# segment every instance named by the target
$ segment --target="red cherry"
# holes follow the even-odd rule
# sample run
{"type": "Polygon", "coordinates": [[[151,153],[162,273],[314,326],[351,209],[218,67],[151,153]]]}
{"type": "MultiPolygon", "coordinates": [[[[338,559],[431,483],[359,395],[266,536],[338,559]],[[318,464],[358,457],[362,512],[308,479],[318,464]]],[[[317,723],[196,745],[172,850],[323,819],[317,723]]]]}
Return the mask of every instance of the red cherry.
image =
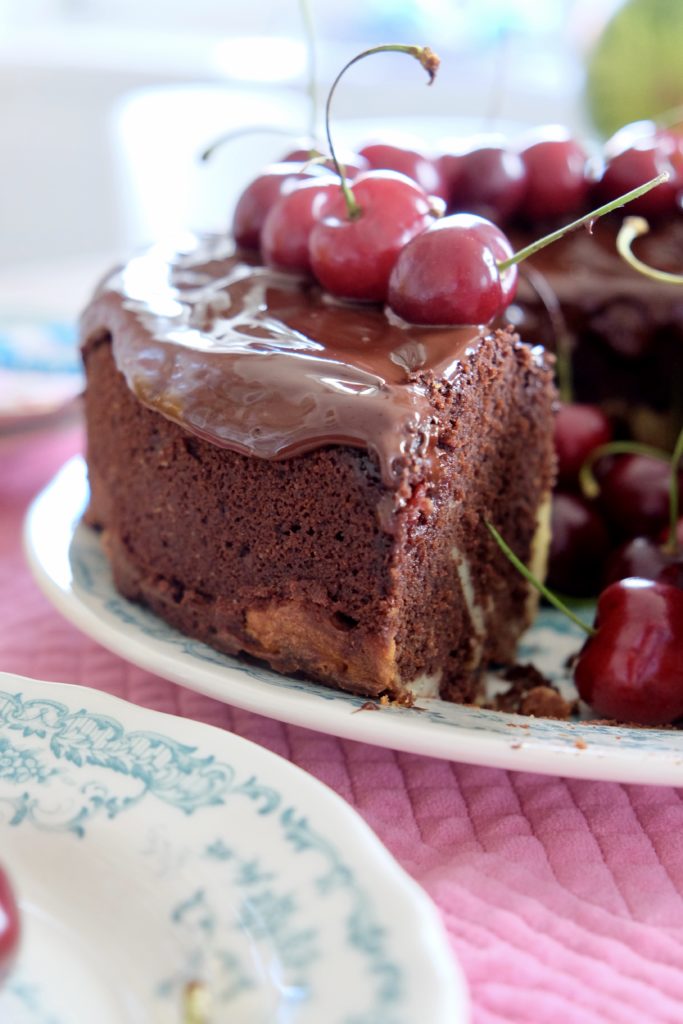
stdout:
{"type": "Polygon", "coordinates": [[[340,178],[328,180],[309,179],[299,182],[292,191],[279,197],[266,216],[261,234],[261,251],[263,260],[266,265],[281,269],[304,272],[310,272],[309,242],[310,234],[315,224],[327,211],[340,194],[340,178]]]}
{"type": "Polygon", "coordinates": [[[604,580],[605,585],[631,577],[636,577],[664,582],[683,588],[683,550],[676,553],[670,553],[652,538],[646,537],[634,537],[616,550],[609,558],[605,567],[604,580]]]}
{"type": "Polygon", "coordinates": [[[584,150],[564,128],[552,126],[538,130],[534,135],[535,140],[529,143],[519,152],[527,173],[527,188],[522,204],[522,211],[531,221],[557,218],[579,210],[583,205],[588,193],[588,183],[585,172],[587,156],[584,150]]]}
{"type": "Polygon", "coordinates": [[[434,223],[427,231],[413,239],[400,253],[389,282],[389,305],[400,316],[412,323],[443,325],[487,324],[505,309],[516,284],[516,265],[504,273],[504,285],[496,261],[512,256],[512,249],[503,232],[488,221],[470,214],[456,214],[434,223]]]}
{"type": "Polygon", "coordinates": [[[601,477],[599,504],[615,530],[623,537],[656,536],[668,522],[669,507],[670,468],[667,462],[642,455],[623,455],[614,459],[613,466],[601,477]]]}
{"type": "MultiPolygon", "coordinates": [[[[678,548],[683,549],[683,516],[680,516],[677,522],[675,534],[676,534],[675,540],[678,548]]],[[[659,536],[659,539],[663,544],[668,542],[669,538],[669,526],[668,526],[662,530],[659,536]]]]}
{"type": "Polygon", "coordinates": [[[683,591],[664,583],[634,578],[613,583],[600,595],[595,623],[598,632],[587,640],[575,665],[574,676],[580,696],[602,717],[647,725],[668,724],[683,716],[683,591]]]}
{"type": "Polygon", "coordinates": [[[389,171],[371,171],[360,175],[353,184],[353,194],[361,212],[354,220],[349,217],[345,201],[341,193],[330,206],[325,217],[316,223],[310,235],[309,250],[312,269],[322,286],[333,294],[349,299],[382,302],[386,300],[389,277],[399,253],[410,239],[427,228],[433,219],[429,198],[422,189],[406,176],[389,171]]]}
{"type": "Polygon", "coordinates": [[[7,876],[4,871],[0,868],[0,985],[4,981],[12,967],[17,953],[20,937],[20,922],[17,904],[7,876]]]}
{"type": "MultiPolygon", "coordinates": [[[[497,263],[501,263],[511,257],[514,251],[508,238],[499,227],[482,217],[478,229],[479,237],[492,251],[497,263]]],[[[504,308],[510,305],[516,296],[519,274],[518,265],[514,264],[505,270],[499,273],[503,297],[504,308]]]]}
{"type": "Polygon", "coordinates": [[[680,140],[674,133],[664,130],[657,130],[653,122],[638,122],[620,130],[605,145],[605,165],[601,176],[594,187],[600,201],[609,201],[663,172],[667,172],[671,179],[629,204],[629,212],[646,216],[655,216],[674,211],[676,207],[676,199],[683,186],[683,153],[680,140]]]}
{"type": "Polygon", "coordinates": [[[359,149],[359,154],[366,159],[372,169],[383,170],[392,170],[405,175],[420,185],[428,195],[435,195],[447,201],[449,195],[447,182],[439,161],[431,159],[419,152],[410,148],[378,142],[367,144],[359,149]]]}
{"type": "Polygon", "coordinates": [[[474,213],[501,223],[505,221],[519,208],[527,186],[527,172],[524,162],[518,154],[498,145],[483,145],[459,156],[457,170],[449,195],[449,210],[474,213]]]}
{"type": "Polygon", "coordinates": [[[456,193],[457,185],[463,154],[462,152],[444,153],[438,157],[437,161],[440,173],[444,180],[448,199],[448,208],[450,213],[450,198],[456,193]]]}
{"type": "Polygon", "coordinates": [[[258,250],[261,232],[267,213],[283,192],[292,187],[300,180],[329,175],[328,170],[314,165],[305,170],[296,170],[291,163],[271,164],[264,172],[251,182],[240,196],[234,211],[232,229],[233,236],[237,245],[246,249],[258,250]]]}
{"type": "Polygon", "coordinates": [[[609,538],[605,524],[596,509],[583,498],[577,495],[558,493],[553,495],[551,522],[551,543],[549,555],[548,585],[570,596],[586,597],[596,593],[599,587],[603,564],[610,548],[609,538]]]}
{"type": "Polygon", "coordinates": [[[576,486],[580,469],[595,448],[612,440],[612,429],[608,416],[597,406],[588,404],[570,403],[562,403],[556,417],[554,433],[555,447],[558,459],[558,482],[565,487],[572,487],[576,486]]]}

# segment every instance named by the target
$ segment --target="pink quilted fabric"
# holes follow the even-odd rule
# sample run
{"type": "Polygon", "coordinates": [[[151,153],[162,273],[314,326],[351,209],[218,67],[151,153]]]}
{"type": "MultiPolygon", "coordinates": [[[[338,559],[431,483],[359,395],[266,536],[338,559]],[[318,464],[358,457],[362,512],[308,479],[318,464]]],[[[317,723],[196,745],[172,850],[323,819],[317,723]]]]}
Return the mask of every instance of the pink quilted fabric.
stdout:
{"type": "Polygon", "coordinates": [[[133,667],[78,633],[51,608],[30,579],[20,548],[20,528],[27,503],[82,441],[78,429],[53,434],[0,439],[0,669],[36,677],[92,685],[147,706],[217,724],[257,742],[291,760],[329,785],[354,806],[441,909],[454,952],[463,966],[470,985],[474,1024],[565,1024],[679,1024],[683,1019],[683,803],[678,790],[574,781],[453,764],[346,741],[283,724],[217,703],[133,667]]]}

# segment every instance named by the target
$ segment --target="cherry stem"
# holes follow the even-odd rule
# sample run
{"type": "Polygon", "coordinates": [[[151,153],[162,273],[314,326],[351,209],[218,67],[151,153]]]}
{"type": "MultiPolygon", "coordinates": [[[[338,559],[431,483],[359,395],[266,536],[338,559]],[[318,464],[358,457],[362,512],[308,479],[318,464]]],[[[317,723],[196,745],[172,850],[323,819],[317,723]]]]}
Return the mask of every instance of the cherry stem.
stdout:
{"type": "Polygon", "coordinates": [[[596,635],[597,630],[591,626],[574,613],[562,600],[545,586],[527,567],[512,550],[493,525],[489,522],[485,521],[486,526],[501,550],[515,568],[544,598],[573,622],[589,636],[596,635]]]}
{"type": "Polygon", "coordinates": [[[428,47],[400,44],[383,44],[368,49],[358,54],[345,65],[337,75],[330,88],[326,103],[325,114],[326,134],[330,154],[336,170],[340,177],[342,191],[346,202],[348,215],[351,220],[357,219],[361,214],[361,210],[348,183],[343,166],[338,161],[332,141],[330,128],[331,110],[331,102],[338,83],[343,76],[355,63],[369,56],[383,52],[395,52],[404,53],[416,59],[427,72],[429,79],[428,84],[432,84],[440,63],[438,56],[428,47]]]}
{"type": "Polygon", "coordinates": [[[531,256],[543,248],[553,243],[569,233],[587,224],[592,226],[594,221],[638,198],[659,185],[669,180],[669,172],[664,172],[656,177],[578,219],[519,250],[506,260],[498,263],[498,269],[501,273],[531,256]]]}
{"type": "Polygon", "coordinates": [[[309,134],[311,139],[315,138],[318,116],[317,65],[317,59],[314,24],[308,0],[298,0],[306,39],[307,61],[307,91],[310,103],[309,108],[309,134]]]}
{"type": "Polygon", "coordinates": [[[596,447],[590,454],[581,467],[579,474],[579,482],[582,493],[589,500],[596,498],[600,492],[600,486],[594,474],[593,469],[596,463],[603,457],[613,455],[640,455],[666,462],[670,461],[671,456],[664,450],[650,445],[634,441],[625,441],[610,442],[596,447]]]}
{"type": "Polygon", "coordinates": [[[653,267],[640,260],[632,251],[631,247],[636,238],[648,233],[650,229],[649,223],[643,217],[629,216],[624,221],[617,236],[616,245],[618,251],[622,258],[634,269],[645,276],[664,283],[679,285],[683,285],[683,275],[663,271],[653,267]]]}
{"type": "MultiPolygon", "coordinates": [[[[260,125],[254,125],[234,129],[221,135],[210,144],[200,155],[200,161],[205,162],[211,158],[216,150],[226,143],[245,136],[260,134],[273,134],[286,136],[291,138],[295,135],[294,131],[280,126],[260,125]]],[[[315,140],[312,134],[310,140],[312,144],[311,149],[312,156],[316,156],[320,153],[313,145],[315,140]]]]}

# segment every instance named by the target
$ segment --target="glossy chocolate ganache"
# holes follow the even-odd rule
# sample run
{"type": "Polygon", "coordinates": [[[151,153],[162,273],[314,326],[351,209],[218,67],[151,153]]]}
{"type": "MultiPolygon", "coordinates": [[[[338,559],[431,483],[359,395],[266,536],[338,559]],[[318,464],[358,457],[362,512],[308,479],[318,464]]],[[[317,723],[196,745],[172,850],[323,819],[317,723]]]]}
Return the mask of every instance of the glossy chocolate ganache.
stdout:
{"type": "Polygon", "coordinates": [[[409,326],[378,306],[341,303],[300,277],[271,270],[236,252],[225,236],[190,236],[181,245],[152,247],[104,280],[82,318],[82,333],[86,342],[110,334],[116,364],[139,401],[212,443],[251,456],[279,460],[333,443],[365,448],[377,454],[386,486],[398,485],[401,469],[407,461],[433,462],[437,419],[428,393],[431,375],[453,383],[463,358],[473,351],[483,335],[481,327],[429,328],[409,326]]]}

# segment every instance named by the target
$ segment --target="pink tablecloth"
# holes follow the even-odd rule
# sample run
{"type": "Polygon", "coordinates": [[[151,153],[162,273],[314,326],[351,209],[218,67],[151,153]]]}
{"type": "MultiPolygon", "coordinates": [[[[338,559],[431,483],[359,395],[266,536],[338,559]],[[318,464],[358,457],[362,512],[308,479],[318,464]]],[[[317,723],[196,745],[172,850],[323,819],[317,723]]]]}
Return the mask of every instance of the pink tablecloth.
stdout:
{"type": "Polygon", "coordinates": [[[459,958],[470,984],[474,1024],[573,1022],[627,1024],[680,1023],[683,1018],[683,800],[678,790],[565,780],[448,763],[345,741],[283,724],[214,702],[131,666],[81,635],[51,608],[31,580],[20,549],[20,528],[26,504],[81,442],[79,431],[72,430],[0,442],[0,669],[40,678],[88,684],[153,708],[202,720],[234,731],[295,762],[337,791],[361,814],[403,866],[423,886],[441,910],[455,957],[459,958]]]}

